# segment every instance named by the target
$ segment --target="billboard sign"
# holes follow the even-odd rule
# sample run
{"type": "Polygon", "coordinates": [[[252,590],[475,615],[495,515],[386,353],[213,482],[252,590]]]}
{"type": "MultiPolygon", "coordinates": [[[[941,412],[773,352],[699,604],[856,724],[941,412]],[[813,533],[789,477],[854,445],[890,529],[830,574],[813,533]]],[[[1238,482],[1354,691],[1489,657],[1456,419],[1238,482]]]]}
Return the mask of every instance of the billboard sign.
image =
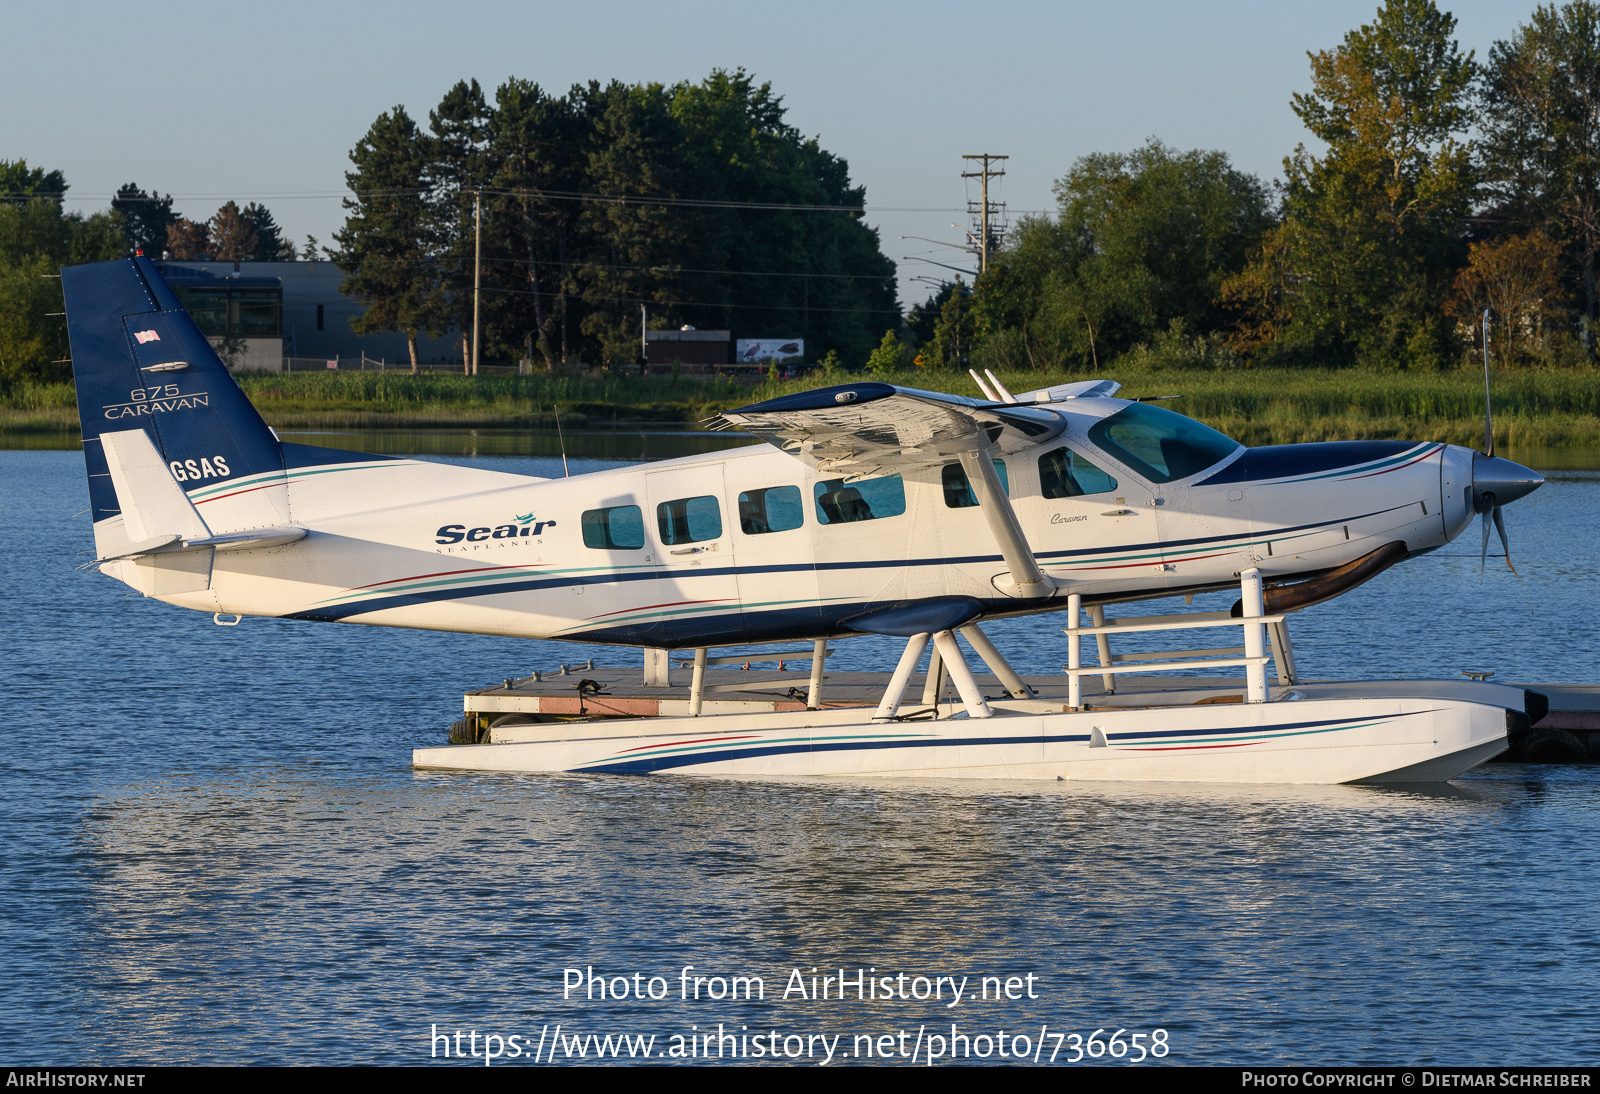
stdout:
{"type": "Polygon", "coordinates": [[[736,360],[740,363],[756,363],[770,361],[781,362],[804,359],[803,339],[796,339],[769,338],[767,339],[736,339],[736,360]]]}

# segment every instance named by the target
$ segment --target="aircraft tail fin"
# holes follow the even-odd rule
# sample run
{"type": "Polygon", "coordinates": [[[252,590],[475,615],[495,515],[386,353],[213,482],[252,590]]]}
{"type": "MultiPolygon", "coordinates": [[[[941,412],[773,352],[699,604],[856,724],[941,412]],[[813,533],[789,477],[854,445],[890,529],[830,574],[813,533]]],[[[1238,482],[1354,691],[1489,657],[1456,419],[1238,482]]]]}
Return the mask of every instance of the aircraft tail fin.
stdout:
{"type": "Polygon", "coordinates": [[[278,441],[154,265],[145,257],[62,269],[62,280],[98,554],[103,558],[129,555],[129,547],[153,538],[170,535],[191,542],[224,532],[290,524],[283,452],[278,441]]]}

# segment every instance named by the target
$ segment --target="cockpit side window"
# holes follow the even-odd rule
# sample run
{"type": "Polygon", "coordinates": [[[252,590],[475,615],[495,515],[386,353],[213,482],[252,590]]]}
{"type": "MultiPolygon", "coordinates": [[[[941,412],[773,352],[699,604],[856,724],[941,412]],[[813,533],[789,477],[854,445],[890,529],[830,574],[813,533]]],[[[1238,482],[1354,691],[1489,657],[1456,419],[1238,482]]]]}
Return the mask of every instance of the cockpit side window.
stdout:
{"type": "Polygon", "coordinates": [[[1167,483],[1192,476],[1211,467],[1239,449],[1239,443],[1194,420],[1159,407],[1134,403],[1097,423],[1088,430],[1089,440],[1110,455],[1155,483],[1167,483]]]}
{"type": "Polygon", "coordinates": [[[1046,453],[1039,458],[1041,493],[1046,498],[1066,498],[1097,494],[1115,490],[1118,484],[1116,479],[1072,449],[1062,447],[1046,453]]]}

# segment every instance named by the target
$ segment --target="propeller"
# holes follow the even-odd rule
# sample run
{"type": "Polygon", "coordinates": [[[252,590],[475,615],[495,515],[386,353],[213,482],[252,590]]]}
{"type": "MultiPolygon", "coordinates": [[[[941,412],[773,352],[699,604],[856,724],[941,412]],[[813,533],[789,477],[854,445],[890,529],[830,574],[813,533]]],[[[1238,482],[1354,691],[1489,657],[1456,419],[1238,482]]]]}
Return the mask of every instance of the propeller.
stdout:
{"type": "Polygon", "coordinates": [[[1492,401],[1490,391],[1489,352],[1490,311],[1486,308],[1482,314],[1485,387],[1485,443],[1483,453],[1473,455],[1472,505],[1475,512],[1484,515],[1480,566],[1485,569],[1491,522],[1498,534],[1508,566],[1514,574],[1520,577],[1511,561],[1508,536],[1502,512],[1503,506],[1532,492],[1544,482],[1543,477],[1529,469],[1506,459],[1495,457],[1492,418],[1492,401]]]}

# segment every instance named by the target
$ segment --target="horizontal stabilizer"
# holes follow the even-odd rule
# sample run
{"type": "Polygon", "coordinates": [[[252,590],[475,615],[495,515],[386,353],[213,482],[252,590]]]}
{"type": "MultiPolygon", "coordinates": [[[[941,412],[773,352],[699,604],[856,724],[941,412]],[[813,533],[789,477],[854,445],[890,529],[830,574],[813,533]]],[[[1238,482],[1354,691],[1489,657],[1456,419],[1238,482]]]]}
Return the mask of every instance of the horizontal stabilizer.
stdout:
{"type": "Polygon", "coordinates": [[[821,388],[725,412],[721,417],[801,460],[821,473],[855,479],[942,465],[965,453],[986,448],[995,456],[1011,455],[1052,439],[1065,429],[1065,418],[1049,410],[1008,404],[991,404],[956,396],[871,382],[821,388]]]}
{"type": "Polygon", "coordinates": [[[213,534],[156,450],[146,430],[138,429],[101,433],[101,439],[130,542],[121,545],[98,562],[206,548],[228,551],[259,549],[292,543],[306,536],[306,529],[294,526],[267,527],[213,534]]]}
{"type": "Polygon", "coordinates": [[[144,429],[101,432],[100,437],[117,497],[121,506],[128,537],[135,545],[166,536],[199,541],[211,537],[210,529],[175,479],[144,429]]]}
{"type": "Polygon", "coordinates": [[[279,546],[298,541],[307,535],[306,529],[294,526],[253,529],[222,534],[202,539],[184,541],[187,548],[211,546],[220,551],[253,550],[279,546]]]}

